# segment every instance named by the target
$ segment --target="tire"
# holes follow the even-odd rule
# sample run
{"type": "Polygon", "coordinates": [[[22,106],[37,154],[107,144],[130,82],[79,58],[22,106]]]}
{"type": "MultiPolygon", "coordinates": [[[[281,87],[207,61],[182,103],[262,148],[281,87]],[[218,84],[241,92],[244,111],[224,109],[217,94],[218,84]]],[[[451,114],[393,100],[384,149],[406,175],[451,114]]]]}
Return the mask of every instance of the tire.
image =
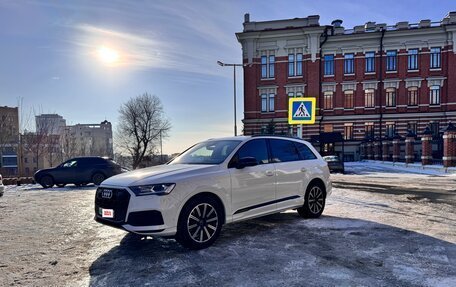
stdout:
{"type": "Polygon", "coordinates": [[[213,244],[220,234],[223,220],[222,219],[222,207],[218,201],[212,198],[200,198],[202,197],[192,199],[185,205],[180,214],[177,227],[176,240],[183,246],[190,249],[197,250],[206,248],[213,244]]]}
{"type": "Polygon", "coordinates": [[[304,218],[316,218],[320,217],[323,211],[325,206],[326,194],[324,188],[319,184],[312,184],[307,188],[305,196],[305,201],[302,207],[298,208],[297,210],[300,216],[304,218]]]}
{"type": "Polygon", "coordinates": [[[43,176],[40,180],[40,185],[44,188],[50,188],[54,185],[54,181],[52,177],[48,175],[43,176]]]}
{"type": "Polygon", "coordinates": [[[106,179],[105,175],[101,173],[95,173],[92,177],[92,182],[96,185],[98,186],[99,185],[106,179]]]}
{"type": "Polygon", "coordinates": [[[64,184],[56,184],[57,187],[62,188],[66,186],[66,184],[62,183],[64,184]]]}

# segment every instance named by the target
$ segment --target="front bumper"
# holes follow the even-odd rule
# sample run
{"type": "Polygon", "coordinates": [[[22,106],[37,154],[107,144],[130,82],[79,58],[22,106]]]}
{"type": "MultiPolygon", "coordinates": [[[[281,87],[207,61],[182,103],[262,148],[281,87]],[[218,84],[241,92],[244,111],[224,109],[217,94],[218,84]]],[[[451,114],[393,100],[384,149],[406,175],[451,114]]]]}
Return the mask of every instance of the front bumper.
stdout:
{"type": "Polygon", "coordinates": [[[131,232],[146,235],[154,235],[169,236],[175,234],[175,228],[169,228],[170,224],[166,226],[160,204],[157,204],[157,197],[153,196],[144,197],[136,197],[131,191],[126,188],[99,187],[96,192],[95,199],[95,220],[99,223],[131,232]],[[102,209],[114,210],[114,218],[107,218],[102,216],[102,209]],[[108,196],[103,197],[103,192],[107,192],[108,196]],[[152,200],[156,204],[150,204],[152,200]]]}

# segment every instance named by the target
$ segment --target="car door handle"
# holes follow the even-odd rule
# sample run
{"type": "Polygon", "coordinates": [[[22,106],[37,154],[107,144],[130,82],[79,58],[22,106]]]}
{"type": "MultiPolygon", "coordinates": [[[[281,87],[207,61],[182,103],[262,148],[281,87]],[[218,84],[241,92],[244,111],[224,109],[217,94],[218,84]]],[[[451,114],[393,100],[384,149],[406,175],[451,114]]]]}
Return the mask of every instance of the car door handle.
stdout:
{"type": "Polygon", "coordinates": [[[268,170],[264,173],[268,176],[273,176],[274,175],[274,171],[268,170]]]}
{"type": "Polygon", "coordinates": [[[307,169],[305,168],[301,168],[301,172],[307,172],[307,169]]]}

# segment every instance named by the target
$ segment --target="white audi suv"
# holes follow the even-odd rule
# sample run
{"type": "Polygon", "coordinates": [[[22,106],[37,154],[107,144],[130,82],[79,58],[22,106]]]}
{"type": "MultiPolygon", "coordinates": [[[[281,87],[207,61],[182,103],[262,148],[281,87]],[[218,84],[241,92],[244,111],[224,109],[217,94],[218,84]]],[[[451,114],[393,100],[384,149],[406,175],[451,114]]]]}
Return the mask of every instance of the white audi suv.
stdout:
{"type": "Polygon", "coordinates": [[[103,224],[123,229],[137,234],[156,236],[174,236],[179,243],[188,248],[195,249],[205,248],[213,244],[219,235],[223,224],[226,224],[295,208],[302,217],[318,218],[324,210],[326,197],[331,193],[331,183],[327,164],[310,143],[299,139],[275,136],[240,136],[227,138],[212,139],[196,144],[165,165],[135,170],[108,178],[97,188],[95,200],[95,220],[103,224]]]}

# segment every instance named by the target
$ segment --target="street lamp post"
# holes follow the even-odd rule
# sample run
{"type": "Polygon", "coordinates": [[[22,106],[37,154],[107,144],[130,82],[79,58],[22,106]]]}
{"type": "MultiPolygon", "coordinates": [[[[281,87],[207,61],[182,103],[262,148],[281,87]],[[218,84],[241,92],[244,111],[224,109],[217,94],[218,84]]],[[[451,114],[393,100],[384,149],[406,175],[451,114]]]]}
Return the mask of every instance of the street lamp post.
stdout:
{"type": "Polygon", "coordinates": [[[237,136],[237,128],[236,103],[236,67],[243,67],[243,65],[242,64],[224,63],[220,61],[217,61],[217,64],[223,67],[224,66],[232,66],[233,68],[234,89],[234,135],[237,136]]]}

